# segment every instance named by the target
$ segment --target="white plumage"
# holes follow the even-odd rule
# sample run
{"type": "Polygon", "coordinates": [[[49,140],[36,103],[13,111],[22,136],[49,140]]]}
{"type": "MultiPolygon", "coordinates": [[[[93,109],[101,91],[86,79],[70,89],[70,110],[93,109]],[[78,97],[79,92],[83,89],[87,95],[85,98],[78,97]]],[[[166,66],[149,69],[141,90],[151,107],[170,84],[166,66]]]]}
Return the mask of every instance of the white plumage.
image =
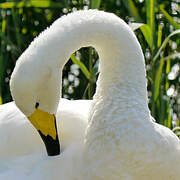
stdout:
{"type": "MultiPolygon", "coordinates": [[[[92,101],[88,100],[82,100],[70,101],[62,98],[59,104],[56,117],[57,117],[57,122],[60,127],[58,128],[63,152],[61,156],[51,157],[47,157],[45,150],[44,145],[37,132],[30,123],[25,116],[16,106],[14,102],[11,102],[4,105],[0,106],[0,145],[0,180],[13,180],[22,180],[27,179],[29,175],[31,179],[42,178],[42,176],[47,176],[42,179],[50,179],[58,173],[65,171],[65,175],[69,169],[69,164],[73,160],[70,158],[74,153],[70,151],[76,150],[74,152],[75,154],[78,149],[82,151],[82,145],[84,137],[84,132],[87,125],[88,114],[90,107],[92,101]],[[36,174],[37,169],[43,163],[47,165],[50,161],[48,172],[46,168],[43,168],[41,174],[36,174]],[[66,162],[69,158],[69,163],[65,162],[63,169],[59,170],[58,165],[61,161],[61,157],[65,157],[66,162]],[[65,154],[66,148],[68,150],[65,154]],[[55,168],[56,164],[58,166],[55,168]]],[[[68,175],[67,177],[64,176],[64,179],[68,179],[68,175]]],[[[61,173],[60,177],[63,177],[62,174],[64,173],[61,173]]],[[[58,177],[52,179],[58,179],[58,177]]]]}
{"type": "Polygon", "coordinates": [[[58,123],[63,150],[62,155],[55,157],[45,157],[42,151],[41,141],[23,115],[17,109],[13,103],[7,104],[2,106],[1,114],[5,115],[0,120],[0,129],[2,144],[5,143],[5,148],[0,151],[0,179],[11,179],[15,177],[18,179],[37,179],[88,180],[180,180],[180,141],[172,131],[164,127],[153,122],[148,108],[145,69],[144,59],[141,48],[135,35],[125,22],[113,14],[95,10],[89,10],[87,11],[80,11],[64,16],[53,23],[53,25],[32,42],[28,49],[22,54],[17,63],[11,79],[11,91],[16,104],[27,117],[34,112],[36,102],[39,102],[39,108],[44,111],[51,113],[55,113],[58,107],[60,110],[58,123]],[[61,79],[61,71],[65,63],[73,52],[84,46],[91,46],[95,47],[99,54],[100,60],[100,74],[98,79],[96,92],[92,101],[84,102],[65,102],[61,98],[59,107],[58,105],[61,88],[58,84],[61,79]],[[18,149],[12,150],[13,146],[12,142],[7,139],[11,130],[20,134],[20,140],[15,135],[13,141],[16,141],[19,146],[13,145],[18,149]],[[67,103],[67,111],[63,110],[63,103],[67,103]],[[86,102],[85,113],[77,105],[84,107],[86,102]],[[87,130],[84,136],[84,129],[87,130]]]}

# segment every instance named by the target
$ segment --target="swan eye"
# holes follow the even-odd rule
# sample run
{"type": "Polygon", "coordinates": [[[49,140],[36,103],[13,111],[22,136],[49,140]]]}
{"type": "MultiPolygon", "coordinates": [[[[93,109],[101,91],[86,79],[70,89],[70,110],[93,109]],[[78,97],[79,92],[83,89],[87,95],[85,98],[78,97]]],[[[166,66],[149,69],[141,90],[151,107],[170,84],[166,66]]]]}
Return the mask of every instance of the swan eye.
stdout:
{"type": "Polygon", "coordinates": [[[36,101],[35,108],[37,109],[39,107],[39,103],[37,102],[36,101]]]}

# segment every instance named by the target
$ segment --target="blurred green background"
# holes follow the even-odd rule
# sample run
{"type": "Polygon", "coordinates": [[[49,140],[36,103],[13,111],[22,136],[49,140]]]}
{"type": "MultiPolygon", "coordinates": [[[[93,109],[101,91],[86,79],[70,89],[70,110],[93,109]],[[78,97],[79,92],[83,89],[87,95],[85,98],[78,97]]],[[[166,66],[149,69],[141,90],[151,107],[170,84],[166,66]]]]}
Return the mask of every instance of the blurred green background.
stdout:
{"type": "MultiPolygon", "coordinates": [[[[172,129],[180,124],[179,113],[180,115],[180,98],[179,93],[180,89],[178,89],[180,79],[179,74],[180,65],[179,61],[180,57],[180,4],[179,0],[96,0],[26,0],[22,1],[0,0],[0,104],[6,103],[12,100],[9,88],[9,80],[17,59],[28,46],[35,37],[55,20],[61,16],[70,12],[82,9],[88,9],[93,8],[115,13],[115,14],[123,19],[128,23],[142,23],[143,25],[135,31],[143,50],[145,56],[148,85],[149,105],[153,117],[160,123],[172,129]]],[[[64,69],[63,80],[63,97],[70,99],[92,99],[96,85],[95,83],[98,76],[98,53],[91,47],[87,48],[83,48],[71,56],[71,60],[66,65],[64,69]]],[[[178,134],[178,128],[173,130],[178,134]]]]}

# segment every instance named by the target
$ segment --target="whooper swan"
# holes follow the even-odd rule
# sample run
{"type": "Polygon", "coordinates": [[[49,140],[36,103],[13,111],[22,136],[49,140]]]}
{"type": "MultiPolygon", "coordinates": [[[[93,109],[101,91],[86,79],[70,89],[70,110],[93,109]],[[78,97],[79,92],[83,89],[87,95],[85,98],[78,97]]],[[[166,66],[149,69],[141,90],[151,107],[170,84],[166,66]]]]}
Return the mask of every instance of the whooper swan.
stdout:
{"type": "MultiPolygon", "coordinates": [[[[0,164],[0,179],[11,179],[17,177],[20,179],[43,179],[82,180],[180,180],[180,141],[169,129],[157,124],[153,122],[148,108],[144,58],[140,45],[136,37],[128,25],[118,17],[113,14],[95,10],[86,10],[72,13],[55,21],[52,26],[39,35],[31,44],[18,60],[10,81],[11,92],[16,105],[20,109],[39,132],[46,146],[47,154],[51,156],[61,154],[58,156],[50,157],[46,157],[35,150],[30,154],[7,160],[2,160],[3,164],[0,164]],[[61,94],[61,86],[59,86],[62,76],[62,70],[64,65],[72,53],[85,46],[93,46],[98,52],[100,59],[100,74],[97,83],[97,88],[89,109],[88,118],[88,122],[85,115],[81,122],[85,122],[86,131],[85,136],[82,131],[83,138],[78,141],[72,140],[72,136],[64,148],[63,147],[66,137],[58,138],[55,117],[61,94]],[[60,151],[59,141],[62,146],[60,151]]],[[[25,136],[33,147],[39,137],[32,138],[32,133],[25,136]]],[[[61,123],[67,119],[60,119],[58,122],[59,131],[63,133],[63,126],[61,127],[61,123]]],[[[4,141],[8,142],[8,133],[4,132],[4,141]]],[[[71,126],[77,124],[76,120],[71,119],[71,126]]],[[[30,126],[26,124],[27,132],[35,132],[29,130],[30,126]]],[[[63,108],[63,104],[60,98],[60,104],[59,109],[63,108]]],[[[20,148],[27,148],[22,143],[20,148]]],[[[68,112],[71,113],[71,107],[68,112]]],[[[24,141],[23,137],[19,137],[24,141]]]]}

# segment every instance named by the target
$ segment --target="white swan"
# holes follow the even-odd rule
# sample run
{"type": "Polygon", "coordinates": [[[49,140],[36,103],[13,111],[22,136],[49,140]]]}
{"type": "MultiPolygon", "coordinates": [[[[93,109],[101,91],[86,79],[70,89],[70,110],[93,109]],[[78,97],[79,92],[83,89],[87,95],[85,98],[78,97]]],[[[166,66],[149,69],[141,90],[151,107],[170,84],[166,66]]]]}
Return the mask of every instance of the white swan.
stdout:
{"type": "MultiPolygon", "coordinates": [[[[26,51],[22,54],[17,63],[11,79],[11,91],[16,104],[27,117],[32,117],[32,113],[37,117],[42,113],[55,114],[56,112],[61,89],[58,85],[61,79],[61,71],[65,63],[73,52],[84,46],[91,46],[95,47],[99,54],[100,60],[100,74],[97,83],[97,88],[90,109],[84,142],[82,140],[71,142],[67,146],[59,156],[51,157],[45,157],[37,153],[33,153],[14,160],[3,162],[0,172],[0,178],[11,179],[17,176],[22,179],[55,179],[72,180],[76,179],[85,180],[162,180],[180,180],[180,141],[169,129],[157,124],[153,122],[148,108],[144,59],[141,48],[134,34],[126,23],[113,14],[95,10],[89,10],[87,11],[80,11],[70,14],[59,19],[48,29],[35,39],[26,51]],[[38,110],[42,111],[39,115],[38,110]]],[[[56,130],[52,128],[48,135],[55,140],[56,130]]],[[[61,133],[61,120],[57,122],[61,133]]],[[[42,128],[35,124],[38,130],[42,128]]],[[[42,130],[43,133],[47,135],[47,131],[42,130]]],[[[33,122],[32,118],[28,118],[33,122]]],[[[29,141],[33,144],[32,140],[29,141]]]]}

